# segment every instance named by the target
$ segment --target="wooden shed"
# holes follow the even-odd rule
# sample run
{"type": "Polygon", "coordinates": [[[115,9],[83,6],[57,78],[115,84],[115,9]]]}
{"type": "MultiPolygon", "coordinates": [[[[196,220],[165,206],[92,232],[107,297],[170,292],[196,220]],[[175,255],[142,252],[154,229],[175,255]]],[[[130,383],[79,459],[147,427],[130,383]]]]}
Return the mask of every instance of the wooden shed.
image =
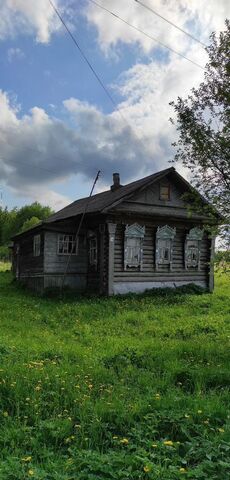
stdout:
{"type": "Polygon", "coordinates": [[[39,292],[52,288],[61,288],[64,278],[64,285],[80,292],[92,291],[108,295],[139,292],[158,287],[176,287],[191,283],[198,285],[212,291],[214,286],[212,260],[214,252],[214,238],[210,238],[205,228],[207,221],[205,214],[190,213],[182,197],[186,192],[191,191],[191,185],[172,167],[125,185],[121,186],[118,172],[113,175],[113,184],[109,190],[92,196],[75,201],[35,227],[13,238],[13,270],[16,280],[39,292]],[[85,210],[84,220],[77,239],[76,234],[79,223],[85,210]]]}

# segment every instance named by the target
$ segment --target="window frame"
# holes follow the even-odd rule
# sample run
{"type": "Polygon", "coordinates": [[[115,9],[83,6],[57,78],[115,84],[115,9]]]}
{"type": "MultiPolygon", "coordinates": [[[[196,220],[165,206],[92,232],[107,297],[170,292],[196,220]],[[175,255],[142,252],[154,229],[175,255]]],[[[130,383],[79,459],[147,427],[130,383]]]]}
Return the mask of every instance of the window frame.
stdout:
{"type": "Polygon", "coordinates": [[[159,266],[168,265],[171,271],[172,270],[173,252],[173,241],[176,234],[176,227],[170,227],[167,225],[160,227],[157,228],[156,237],[155,261],[156,269],[157,271],[159,268],[159,266]],[[161,252],[163,249],[167,249],[168,253],[168,258],[164,258],[164,255],[162,258],[161,252]],[[163,245],[165,242],[167,246],[163,245]]]}
{"type": "Polygon", "coordinates": [[[39,257],[41,254],[41,234],[36,234],[35,236],[34,234],[33,241],[33,257],[39,257]]]}
{"type": "Polygon", "coordinates": [[[143,264],[143,244],[145,232],[145,226],[141,226],[136,223],[131,225],[126,225],[124,237],[124,270],[142,270],[143,264]],[[133,254],[129,255],[129,250],[138,249],[137,260],[130,260],[133,254]],[[140,244],[138,245],[129,245],[129,241],[130,242],[134,240],[140,244]]]}
{"type": "Polygon", "coordinates": [[[170,201],[171,199],[171,187],[169,183],[160,183],[159,188],[159,200],[164,201],[170,201]],[[167,198],[164,197],[165,193],[162,193],[162,188],[167,188],[167,198]]]}
{"type": "Polygon", "coordinates": [[[201,241],[203,237],[203,230],[198,227],[193,227],[195,228],[190,229],[189,233],[186,236],[184,248],[185,269],[195,269],[199,271],[200,269],[201,245],[201,241]],[[194,261],[189,258],[190,257],[189,252],[190,249],[195,249],[197,253],[197,257],[194,261]]]}
{"type": "Polygon", "coordinates": [[[61,255],[65,256],[72,255],[78,255],[78,237],[77,240],[74,234],[70,234],[60,233],[58,234],[57,245],[57,255],[61,255]],[[61,243],[64,244],[66,243],[67,245],[66,251],[60,251],[60,247],[61,243]],[[61,237],[69,237],[68,240],[61,240],[61,237]],[[75,247],[73,250],[73,246],[75,243],[75,247]],[[70,241],[70,236],[73,239],[71,240],[70,241]],[[69,247],[69,246],[71,246],[70,250],[69,247]]]}
{"type": "Polygon", "coordinates": [[[89,242],[88,249],[89,266],[95,268],[95,270],[97,270],[98,264],[98,239],[96,234],[91,234],[88,239],[89,242]],[[94,245],[92,244],[94,241],[94,245]]]}

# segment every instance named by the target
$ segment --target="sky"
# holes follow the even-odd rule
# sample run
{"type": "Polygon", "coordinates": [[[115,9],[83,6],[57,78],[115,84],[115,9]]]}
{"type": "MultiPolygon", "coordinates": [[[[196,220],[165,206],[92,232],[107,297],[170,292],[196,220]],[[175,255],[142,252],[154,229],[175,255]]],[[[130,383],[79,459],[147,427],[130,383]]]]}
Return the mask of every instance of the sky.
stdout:
{"type": "MultiPolygon", "coordinates": [[[[143,35],[98,6],[91,0],[52,0],[105,88],[99,82],[62,25],[48,0],[0,0],[0,188],[2,206],[11,208],[37,201],[58,210],[77,198],[88,195],[97,171],[102,170],[95,192],[100,192],[109,187],[112,181],[112,172],[119,172],[123,184],[168,167],[175,154],[175,148],[171,145],[176,139],[176,128],[168,120],[174,113],[168,102],[187,97],[193,87],[197,88],[204,78],[204,67],[209,58],[202,45],[144,7],[141,3],[146,5],[205,44],[209,45],[211,32],[224,30],[224,21],[230,14],[230,0],[95,0],[101,5],[144,32],[152,38],[143,35]],[[185,60],[184,56],[196,63],[185,60]],[[171,50],[161,45],[166,44],[171,50]]],[[[188,172],[177,166],[178,170],[188,178],[188,172]]]]}

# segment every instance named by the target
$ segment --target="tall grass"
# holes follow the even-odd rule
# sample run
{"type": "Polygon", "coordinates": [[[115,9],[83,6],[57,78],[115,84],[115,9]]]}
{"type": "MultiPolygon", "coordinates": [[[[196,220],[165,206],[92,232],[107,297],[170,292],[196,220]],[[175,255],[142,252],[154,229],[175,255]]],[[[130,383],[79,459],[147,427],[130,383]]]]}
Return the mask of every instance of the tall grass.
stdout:
{"type": "Polygon", "coordinates": [[[227,480],[230,466],[229,401],[230,376],[229,371],[229,315],[230,311],[229,292],[229,279],[223,275],[217,277],[217,286],[213,295],[166,293],[118,298],[93,298],[74,297],[60,300],[36,297],[12,285],[10,272],[0,274],[0,326],[1,330],[0,353],[0,479],[19,480],[30,478],[47,480],[150,479],[172,480],[184,477],[191,479],[213,479],[227,480]]]}

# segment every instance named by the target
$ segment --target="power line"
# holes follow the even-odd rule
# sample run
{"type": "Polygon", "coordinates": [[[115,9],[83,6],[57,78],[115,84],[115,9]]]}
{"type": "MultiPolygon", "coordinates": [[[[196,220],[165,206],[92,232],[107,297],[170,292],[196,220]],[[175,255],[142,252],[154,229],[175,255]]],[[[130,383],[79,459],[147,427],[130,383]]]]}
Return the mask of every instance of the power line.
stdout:
{"type": "Polygon", "coordinates": [[[152,13],[165,21],[169,24],[176,28],[176,29],[180,31],[201,45],[205,48],[207,47],[207,45],[197,38],[174,23],[163,16],[157,12],[152,8],[145,4],[139,0],[133,0],[144,8],[148,10],[152,13]]]}
{"type": "Polygon", "coordinates": [[[133,29],[162,46],[170,51],[188,61],[197,67],[203,70],[205,70],[203,66],[200,65],[186,56],[174,50],[174,49],[155,38],[141,29],[130,23],[121,17],[105,7],[100,4],[99,4],[94,0],[87,0],[90,2],[105,11],[113,16],[133,29]]]}
{"type": "Polygon", "coordinates": [[[108,98],[109,98],[115,109],[118,113],[122,119],[124,123],[128,126],[138,141],[144,146],[144,144],[142,140],[139,136],[134,130],[133,128],[123,114],[119,109],[115,101],[100,77],[94,68],[84,52],[80,46],[76,38],[68,27],[57,8],[53,3],[52,0],[48,0],[53,9],[66,30],[85,61],[94,75],[97,80],[105,92],[108,98]]]}
{"type": "Polygon", "coordinates": [[[110,100],[115,107],[116,108],[117,108],[116,104],[113,98],[101,79],[90,62],[76,39],[76,37],[74,36],[64,20],[59,12],[57,8],[51,0],[48,0],[53,9],[66,30],[70,36],[75,45],[84,59],[90,69],[103,89],[110,100]]]}

